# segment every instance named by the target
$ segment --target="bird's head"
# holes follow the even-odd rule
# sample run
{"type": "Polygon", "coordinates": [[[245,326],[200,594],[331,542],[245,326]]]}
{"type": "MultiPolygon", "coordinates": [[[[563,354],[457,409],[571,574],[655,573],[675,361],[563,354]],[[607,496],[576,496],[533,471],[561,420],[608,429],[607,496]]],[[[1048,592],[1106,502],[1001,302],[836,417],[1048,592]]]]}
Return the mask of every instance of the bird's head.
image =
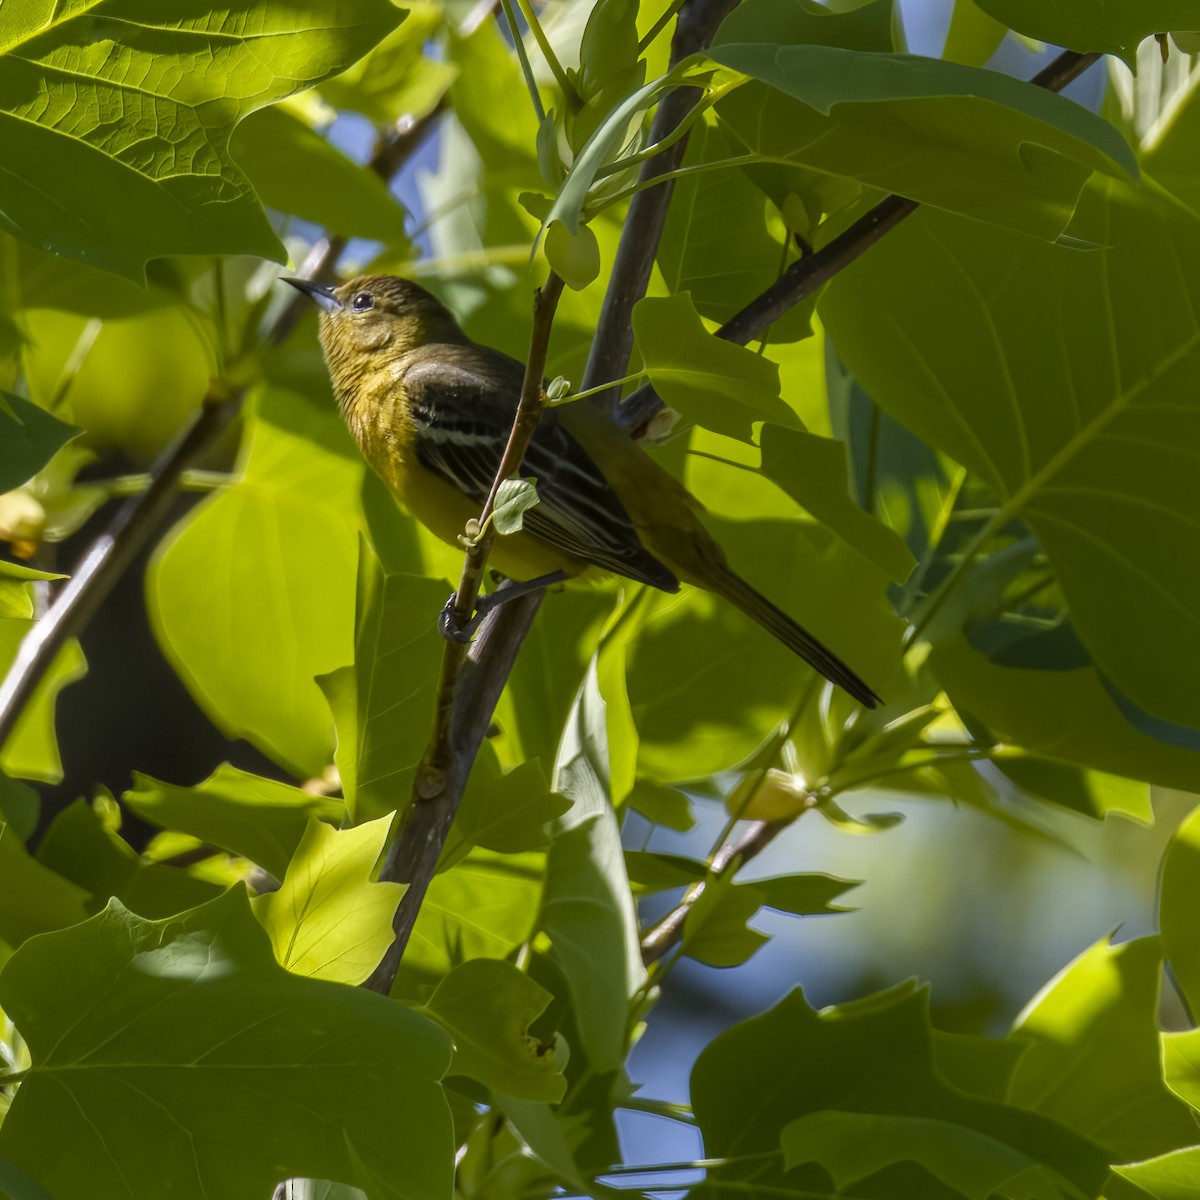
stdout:
{"type": "Polygon", "coordinates": [[[428,343],[458,343],[466,340],[453,315],[428,291],[408,280],[391,275],[360,276],[336,287],[288,277],[284,280],[313,300],[321,309],[319,337],[327,362],[336,375],[339,367],[364,367],[367,360],[394,359],[428,343]]]}

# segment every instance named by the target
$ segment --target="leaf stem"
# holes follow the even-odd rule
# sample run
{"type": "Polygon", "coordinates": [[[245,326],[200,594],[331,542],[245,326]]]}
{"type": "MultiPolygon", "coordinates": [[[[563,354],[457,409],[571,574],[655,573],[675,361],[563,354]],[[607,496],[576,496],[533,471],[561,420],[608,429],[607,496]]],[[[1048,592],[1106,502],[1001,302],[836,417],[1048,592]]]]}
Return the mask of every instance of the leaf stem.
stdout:
{"type": "Polygon", "coordinates": [[[586,399],[610,389],[621,388],[627,384],[639,381],[647,377],[647,372],[643,370],[629,374],[619,379],[610,381],[575,393],[571,393],[559,400],[549,402],[549,407],[558,407],[582,399],[586,399]]]}
{"type": "Polygon", "coordinates": [[[510,30],[513,42],[537,119],[540,125],[545,120],[546,114],[528,56],[512,6],[512,0],[500,0],[510,30]]]}
{"type": "MultiPolygon", "coordinates": [[[[582,99],[566,74],[541,26],[530,0],[516,0],[522,13],[547,63],[567,101],[574,109],[582,108],[582,99]]],[[[520,41],[519,35],[514,24],[514,36],[520,41]]],[[[502,0],[507,10],[509,0],[502,0]]]]}

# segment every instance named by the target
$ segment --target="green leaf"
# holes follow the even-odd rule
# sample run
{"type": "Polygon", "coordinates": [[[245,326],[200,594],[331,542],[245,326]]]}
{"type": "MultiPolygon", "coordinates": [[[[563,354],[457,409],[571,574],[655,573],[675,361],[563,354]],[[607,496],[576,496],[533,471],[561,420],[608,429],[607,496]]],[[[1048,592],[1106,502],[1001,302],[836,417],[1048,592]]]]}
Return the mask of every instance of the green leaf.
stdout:
{"type": "MultiPolygon", "coordinates": [[[[676,180],[656,258],[670,294],[688,292],[702,318],[724,323],[776,280],[785,249],[767,227],[767,205],[762,191],[739,169],[715,169],[684,176],[676,180]]],[[[689,135],[683,167],[722,161],[733,156],[728,135],[719,127],[700,120],[689,135]]],[[[776,342],[806,335],[811,303],[808,311],[782,318],[771,327],[770,340],[776,342]]]]}
{"type": "Polygon", "coordinates": [[[23,783],[0,774],[0,816],[6,825],[21,841],[26,842],[31,838],[37,826],[40,807],[40,798],[34,789],[23,783]]]}
{"type": "Polygon", "coordinates": [[[414,774],[429,741],[435,693],[445,645],[436,630],[437,616],[451,589],[446,581],[390,571],[381,561],[365,539],[360,539],[355,628],[354,663],[320,679],[337,727],[336,761],[349,809],[359,821],[404,808],[410,801],[414,774]]]}
{"type": "Polygon", "coordinates": [[[58,450],[81,432],[30,401],[6,391],[0,391],[0,495],[25,483],[44,467],[58,450]]]}
{"type": "Polygon", "coordinates": [[[1017,1019],[1010,1037],[1033,1042],[1018,1062],[1007,1097],[1010,1103],[1047,1115],[1103,1147],[1115,1162],[1141,1159],[1179,1148],[1196,1139],[1196,1124],[1185,1108],[1163,1084],[1158,1021],[1162,945],[1150,936],[1114,946],[1106,937],[1082,953],[1045,987],[1017,1019]]]}
{"type": "Polygon", "coordinates": [[[596,236],[589,226],[583,224],[576,233],[571,233],[561,220],[555,220],[547,227],[545,242],[545,254],[551,266],[570,288],[577,291],[583,290],[598,277],[601,267],[600,251],[596,236]]]}
{"type": "Polygon", "coordinates": [[[59,1196],[87,1195],[99,1200],[168,1194],[198,1200],[218,1190],[228,1200],[261,1200],[282,1177],[308,1176],[363,1184],[356,1160],[387,1188],[365,1184],[371,1197],[440,1200],[450,1191],[453,1156],[450,1116],[438,1082],[450,1060],[450,1041],[429,1019],[366,991],[290,975],[274,961],[266,935],[252,917],[244,890],[237,889],[176,919],[146,923],[114,902],[104,913],[70,930],[39,939],[18,951],[0,974],[0,1001],[28,1044],[33,1061],[0,1131],[0,1151],[59,1196]]]}
{"type": "Polygon", "coordinates": [[[1152,134],[1144,139],[1141,156],[1143,171],[1188,206],[1195,213],[1200,214],[1200,167],[1193,152],[1200,134],[1200,86],[1193,80],[1185,90],[1173,95],[1156,122],[1152,134]]]}
{"type": "Polygon", "coordinates": [[[844,879],[820,873],[804,873],[791,875],[757,878],[738,885],[750,888],[759,895],[762,904],[778,911],[800,916],[820,915],[849,911],[832,903],[850,889],[860,886],[861,881],[844,879]]]}
{"type": "Polygon", "coordinates": [[[1144,1162],[1130,1165],[1114,1165],[1113,1170],[1117,1175],[1133,1183],[1139,1190],[1139,1195],[1144,1194],[1155,1200],[1193,1200],[1200,1185],[1200,1147],[1191,1147],[1144,1162]]]}
{"type": "Polygon", "coordinates": [[[849,474],[846,448],[842,443],[804,431],[766,422],[761,431],[762,471],[790,496],[898,583],[903,583],[913,571],[915,559],[897,532],[859,507],[849,495],[849,474]]]}
{"type": "Polygon", "coordinates": [[[507,773],[501,772],[490,744],[484,743],[474,765],[442,856],[442,862],[457,862],[473,845],[505,854],[545,848],[550,842],[548,825],[570,807],[569,801],[551,791],[541,763],[536,759],[523,762],[507,773]]]}
{"type": "Polygon", "coordinates": [[[916,56],[866,53],[828,46],[779,46],[772,44],[726,44],[709,51],[715,61],[767,84],[770,90],[746,86],[735,91],[718,105],[719,115],[750,150],[769,159],[859,181],[943,209],[1054,241],[1071,221],[1081,189],[1093,171],[1136,178],[1139,169],[1130,147],[1114,128],[1073,101],[999,73],[916,56]],[[964,121],[972,131],[969,139],[963,137],[964,121]]]}
{"type": "Polygon", "coordinates": [[[194,787],[175,786],[135,772],[134,787],[121,798],[140,817],[160,827],[180,831],[249,859],[282,880],[288,864],[301,842],[310,816],[335,824],[343,821],[346,806],[340,799],[313,795],[294,787],[222,764],[208,779],[194,787]]]}
{"type": "Polygon", "coordinates": [[[778,367],[751,351],[716,337],[706,330],[688,294],[643,299],[633,309],[633,328],[646,372],[665,402],[699,425],[747,442],[752,441],[752,428],[755,422],[769,421],[794,427],[799,424],[793,412],[779,397],[778,367]]]}
{"type": "Polygon", "coordinates": [[[507,535],[520,531],[523,526],[523,514],[541,501],[536,489],[536,481],[524,479],[505,479],[498,490],[493,516],[496,532],[501,535],[507,535]]]}
{"type": "Polygon", "coordinates": [[[894,34],[895,11],[891,0],[845,0],[816,5],[808,0],[743,0],[722,23],[713,39],[713,45],[773,41],[780,45],[825,45],[885,53],[896,49],[894,34]]]}
{"type": "Polygon", "coordinates": [[[221,885],[167,865],[144,862],[128,843],[84,800],[80,798],[56,815],[37,847],[37,861],[89,892],[88,915],[100,910],[114,896],[135,913],[149,919],[161,919],[209,901],[225,890],[221,885]]]}
{"type": "MultiPolygon", "coordinates": [[[[646,595],[643,628],[630,650],[629,697],[640,738],[639,772],[662,782],[686,782],[734,766],[753,752],[795,708],[811,672],[771,636],[721,600],[697,589],[685,588],[681,596],[646,595]]],[[[727,551],[731,566],[861,671],[886,697],[898,662],[902,626],[887,599],[887,576],[822,527],[791,521],[719,521],[711,517],[704,522],[727,551]]]]}
{"type": "Polygon", "coordinates": [[[1192,563],[1200,548],[1200,528],[1191,517],[1200,504],[1200,479],[1187,449],[1200,425],[1200,406],[1189,383],[1200,366],[1200,331],[1192,311],[1200,311],[1200,222],[1151,189],[1138,192],[1099,186],[1085,193],[1075,228],[1110,248],[1088,252],[1069,251],[994,231],[983,238],[977,225],[920,212],[831,284],[820,309],[839,351],[878,402],[920,436],[961,462],[1000,496],[1000,509],[988,526],[998,531],[1018,517],[1032,528],[1055,569],[1079,636],[1115,686],[1154,717],[1200,727],[1200,696],[1191,683],[1200,668],[1192,563]],[[1106,355],[1096,355],[1095,331],[1105,328],[1106,355]]]}
{"type": "Polygon", "coordinates": [[[234,125],[250,112],[313,85],[350,65],[399,22],[400,12],[384,0],[346,0],[332,22],[324,4],[309,0],[267,10],[256,0],[241,0],[209,10],[197,5],[179,13],[132,0],[75,0],[64,8],[7,5],[0,21],[0,122],[11,164],[0,192],[0,224],[36,245],[142,281],[146,260],[172,254],[254,254],[281,260],[285,257],[245,177],[229,158],[228,143],[234,125]]]}
{"type": "Polygon", "coordinates": [[[160,645],[202,708],[229,737],[245,737],[301,778],[319,774],[330,760],[334,727],[315,676],[351,660],[354,572],[360,511],[358,496],[363,465],[334,406],[319,407],[295,393],[266,388],[251,407],[239,469],[241,481],[200,504],[176,527],[150,567],[147,584],[151,620],[160,645]]]}
{"type": "MultiPolygon", "coordinates": [[[[933,1122],[946,1126],[944,1137],[926,1138],[927,1147],[940,1148],[941,1162],[964,1169],[962,1144],[979,1147],[983,1138],[997,1147],[991,1161],[1019,1155],[1036,1165],[1036,1179],[1071,1193],[1097,1196],[1108,1173],[1107,1160],[1091,1143],[1042,1116],[971,1096],[948,1084],[937,1071],[924,993],[905,983],[894,990],[816,1013],[796,990],[765,1014],[749,1019],[717,1037],[699,1056],[691,1078],[693,1105],[709,1157],[754,1156],[754,1161],[724,1167],[720,1180],[746,1179],[748,1189],[784,1187],[797,1191],[828,1190],[822,1176],[804,1168],[786,1174],[762,1156],[778,1150],[783,1131],[796,1120],[828,1112],[890,1118],[878,1126],[881,1137],[891,1137],[891,1161],[902,1162],[916,1146],[895,1141],[896,1119],[931,1122],[924,1132],[937,1133],[933,1122]]],[[[806,1149],[851,1170],[844,1146],[823,1142],[806,1149]]],[[[932,1190],[925,1174],[909,1178],[910,1190],[889,1195],[929,1194],[932,1190]]],[[[696,1196],[723,1195],[725,1189],[701,1184],[696,1196]]],[[[862,1123],[863,1141],[870,1140],[870,1125],[862,1123]]]]}
{"type": "Polygon", "coordinates": [[[1100,819],[1111,813],[1118,813],[1150,825],[1153,819],[1149,785],[1142,781],[1096,771],[1086,771],[1072,765],[1046,758],[1005,753],[996,756],[993,760],[995,767],[1027,794],[1100,819]]]}
{"type": "Polygon", "coordinates": [[[336,830],[310,814],[307,828],[278,890],[258,897],[253,904],[257,918],[268,932],[278,962],[294,974],[358,986],[370,976],[393,941],[392,918],[406,888],[400,884],[373,881],[374,870],[388,840],[391,819],[386,817],[348,829],[336,830]]]}
{"type": "Polygon", "coordinates": [[[564,731],[555,767],[554,789],[572,801],[572,809],[559,820],[549,852],[538,927],[549,937],[570,987],[583,1047],[593,1068],[600,1073],[617,1069],[626,1059],[629,1001],[646,980],[641,957],[638,924],[625,866],[619,830],[609,797],[609,769],[605,710],[593,667],[581,687],[564,731]]]}
{"type": "Polygon", "coordinates": [[[501,855],[475,848],[465,860],[435,877],[424,900],[398,978],[398,989],[406,995],[415,994],[418,985],[442,977],[460,962],[480,958],[502,959],[531,937],[542,887],[544,855],[534,853],[501,855]]]}
{"type": "Polygon", "coordinates": [[[972,1200],[986,1200],[995,1194],[1028,1196],[1056,1200],[1062,1193],[1037,1161],[1004,1142],[945,1120],[935,1118],[822,1111],[805,1115],[785,1126],[781,1136],[787,1170],[805,1163],[819,1163],[831,1176],[839,1192],[898,1162],[916,1163],[952,1190],[972,1200]]]}
{"type": "Polygon", "coordinates": [[[685,918],[682,941],[683,953],[713,967],[736,967],[744,963],[770,939],[767,935],[747,927],[747,921],[757,913],[762,904],[762,896],[751,887],[734,885],[732,872],[720,877],[709,877],[703,890],[685,918]]]}
{"type": "Polygon", "coordinates": [[[232,154],[246,173],[263,203],[280,212],[299,216],[342,235],[356,235],[405,246],[405,209],[390,193],[384,180],[375,172],[354,162],[297,116],[278,107],[264,109],[246,118],[235,130],[231,143],[232,154]]]}
{"type": "MultiPolygon", "coordinates": [[[[959,710],[984,724],[997,741],[1052,758],[1135,780],[1193,791],[1200,788],[1200,753],[1164,743],[1135,729],[1121,713],[1094,667],[1071,670],[1021,670],[996,665],[961,638],[936,646],[931,657],[933,671],[959,710]]],[[[1080,790],[1068,791],[1057,789],[1058,803],[1065,803],[1080,790]]],[[[1139,818],[1144,809],[1117,807],[1139,818]]]]}
{"type": "MultiPolygon", "coordinates": [[[[11,735],[0,749],[0,770],[10,776],[54,783],[62,779],[63,771],[58,746],[55,722],[55,704],[59,691],[86,674],[86,663],[79,643],[72,638],[63,646],[38,684],[20,716],[11,735]]],[[[25,636],[34,628],[34,620],[0,619],[0,677],[7,673],[25,636]]]]}
{"type": "Polygon", "coordinates": [[[1137,45],[1147,36],[1176,29],[1191,30],[1200,24],[1195,5],[1191,0],[1059,0],[1049,5],[1040,0],[978,0],[980,7],[996,19],[1028,37],[1080,52],[1112,53],[1124,59],[1131,68],[1135,66],[1137,45]]]}
{"type": "Polygon", "coordinates": [[[1200,909],[1200,809],[1195,809],[1180,825],[1173,835],[1163,858],[1159,902],[1159,922],[1164,950],[1177,986],[1192,1013],[1200,1012],[1200,946],[1196,934],[1196,914],[1200,909]]]}
{"type": "Polygon", "coordinates": [[[15,948],[30,937],[79,923],[87,919],[90,894],[30,857],[18,836],[9,824],[0,824],[0,940],[15,948]]]}
{"type": "Polygon", "coordinates": [[[562,1099],[566,1085],[562,1072],[567,1048],[557,1036],[547,1044],[530,1034],[529,1029],[550,1003],[551,994],[511,963],[487,958],[467,961],[450,972],[439,984],[425,1009],[454,1038],[455,1052],[448,1074],[469,1076],[495,1091],[526,1100],[556,1103],[562,1099]]]}

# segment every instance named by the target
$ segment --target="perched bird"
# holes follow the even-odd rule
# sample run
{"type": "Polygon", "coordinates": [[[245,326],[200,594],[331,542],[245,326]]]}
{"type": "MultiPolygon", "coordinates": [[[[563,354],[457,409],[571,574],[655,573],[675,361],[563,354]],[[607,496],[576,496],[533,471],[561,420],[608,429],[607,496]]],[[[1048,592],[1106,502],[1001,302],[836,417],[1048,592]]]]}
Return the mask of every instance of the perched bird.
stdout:
{"type": "MultiPolygon", "coordinates": [[[[395,276],[364,276],[334,288],[293,278],[286,280],[320,305],[320,340],[340,409],[366,460],[406,508],[439,537],[455,545],[469,519],[478,517],[499,466],[521,394],[524,366],[513,358],[470,340],[444,305],[420,286],[395,276]]],[[[555,581],[598,568],[674,593],[682,581],[708,590],[729,601],[865,706],[874,707],[880,699],[843,661],[729,568],[721,548],[700,522],[701,504],[600,410],[583,402],[546,411],[522,463],[522,474],[535,478],[540,503],[524,512],[522,530],[495,540],[490,562],[515,581],[555,581]]]]}

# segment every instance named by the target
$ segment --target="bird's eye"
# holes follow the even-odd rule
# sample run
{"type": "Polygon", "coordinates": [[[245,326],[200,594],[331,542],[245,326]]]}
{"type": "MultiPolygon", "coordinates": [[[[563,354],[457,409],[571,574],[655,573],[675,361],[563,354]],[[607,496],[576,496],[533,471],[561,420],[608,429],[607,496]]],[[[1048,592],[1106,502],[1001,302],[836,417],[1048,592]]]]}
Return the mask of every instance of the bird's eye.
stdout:
{"type": "Polygon", "coordinates": [[[356,311],[363,311],[370,310],[373,306],[374,302],[373,297],[370,293],[365,291],[356,294],[352,299],[352,308],[356,311]]]}

